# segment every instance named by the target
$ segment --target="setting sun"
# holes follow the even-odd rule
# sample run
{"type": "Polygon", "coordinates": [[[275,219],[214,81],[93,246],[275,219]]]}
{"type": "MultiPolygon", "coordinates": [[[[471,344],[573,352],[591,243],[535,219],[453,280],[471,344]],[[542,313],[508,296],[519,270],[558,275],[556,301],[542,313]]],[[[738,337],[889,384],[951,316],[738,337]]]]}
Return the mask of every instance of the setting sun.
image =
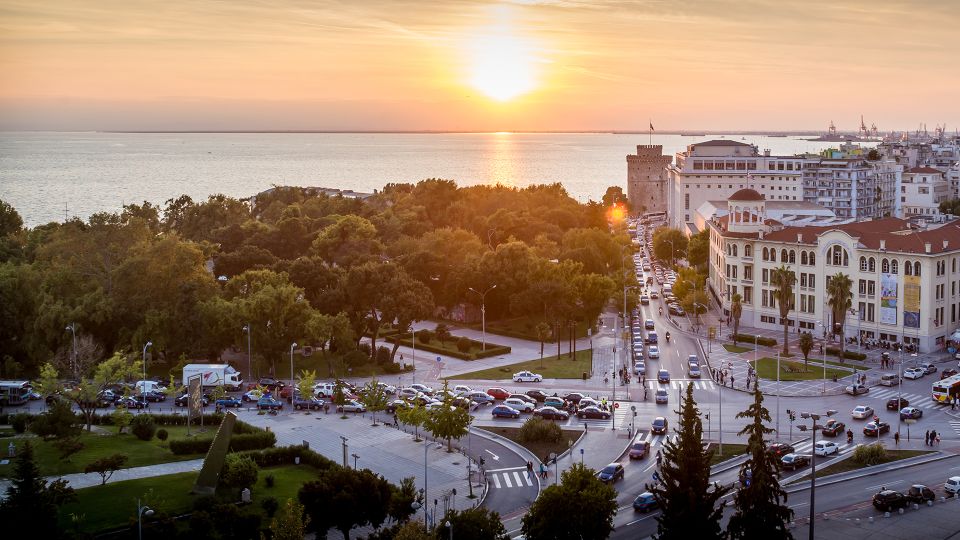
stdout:
{"type": "Polygon", "coordinates": [[[506,101],[533,90],[536,85],[535,69],[537,64],[530,51],[530,47],[521,40],[513,36],[497,34],[483,37],[475,42],[471,78],[471,85],[486,95],[498,101],[506,101]]]}

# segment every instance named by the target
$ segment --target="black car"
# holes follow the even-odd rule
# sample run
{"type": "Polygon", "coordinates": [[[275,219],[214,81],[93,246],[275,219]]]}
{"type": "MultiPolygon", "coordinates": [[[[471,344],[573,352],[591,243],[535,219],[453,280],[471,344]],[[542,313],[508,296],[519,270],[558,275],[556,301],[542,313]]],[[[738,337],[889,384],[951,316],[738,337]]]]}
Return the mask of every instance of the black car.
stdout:
{"type": "Polygon", "coordinates": [[[911,486],[905,495],[908,502],[922,504],[936,499],[936,494],[924,485],[917,484],[911,486]]]}
{"type": "Polygon", "coordinates": [[[563,397],[564,401],[575,403],[579,403],[585,396],[581,393],[573,392],[563,397]]]}
{"type": "Polygon", "coordinates": [[[583,418],[596,419],[610,419],[610,413],[599,408],[595,406],[589,406],[577,411],[577,417],[583,419],[583,418]]]}
{"type": "Polygon", "coordinates": [[[452,400],[451,403],[454,406],[469,410],[477,405],[477,403],[465,397],[457,397],[452,400]]]}
{"type": "Polygon", "coordinates": [[[533,415],[546,419],[561,420],[567,420],[569,417],[569,413],[557,409],[553,407],[547,406],[534,410],[533,415]]]}
{"type": "Polygon", "coordinates": [[[279,380],[272,378],[262,378],[258,380],[257,385],[262,386],[266,388],[273,389],[273,388],[282,389],[285,385],[285,383],[279,380]]]}
{"type": "Polygon", "coordinates": [[[531,390],[526,392],[526,395],[532,398],[537,402],[542,402],[549,396],[541,390],[531,390]]]}
{"type": "Polygon", "coordinates": [[[122,397],[115,402],[115,407],[125,407],[128,409],[142,409],[148,407],[148,402],[139,397],[127,396],[122,397]]]}
{"type": "MultiPolygon", "coordinates": [[[[175,405],[179,407],[186,407],[188,404],[188,394],[184,393],[177,397],[174,401],[175,405]]],[[[201,403],[203,407],[208,405],[210,401],[210,396],[204,393],[201,398],[201,403]]]]}
{"type": "Polygon", "coordinates": [[[149,402],[161,402],[165,401],[167,397],[167,393],[154,390],[155,391],[150,391],[146,393],[143,397],[149,402]]]}
{"type": "Polygon", "coordinates": [[[829,419],[823,426],[821,430],[821,435],[827,437],[835,437],[845,432],[846,427],[844,423],[833,419],[829,419]]]}
{"type": "Polygon", "coordinates": [[[874,495],[872,499],[873,506],[879,510],[886,512],[891,512],[897,509],[907,507],[908,501],[905,495],[899,492],[892,490],[882,490],[874,495]]]}
{"type": "Polygon", "coordinates": [[[769,454],[775,457],[780,458],[795,451],[794,447],[788,444],[784,443],[774,443],[769,446],[767,450],[769,454]]]}
{"type": "Polygon", "coordinates": [[[903,408],[909,405],[909,401],[907,399],[900,397],[898,405],[898,398],[892,398],[886,402],[886,409],[889,410],[898,411],[903,408]]]}
{"type": "Polygon", "coordinates": [[[875,437],[879,437],[880,434],[886,433],[890,431],[890,424],[887,422],[881,421],[876,423],[874,422],[870,422],[864,426],[863,431],[865,436],[875,437]]]}
{"type": "Polygon", "coordinates": [[[782,457],[781,462],[782,468],[788,470],[793,470],[808,466],[810,463],[810,457],[800,454],[790,453],[782,457]]]}
{"type": "Polygon", "coordinates": [[[623,479],[625,474],[625,470],[622,464],[618,463],[611,463],[602,469],[597,475],[598,479],[605,483],[612,483],[619,479],[623,479]]]}
{"type": "Polygon", "coordinates": [[[651,430],[653,434],[662,434],[667,432],[668,426],[668,421],[663,417],[656,417],[653,421],[651,426],[651,430]]]}

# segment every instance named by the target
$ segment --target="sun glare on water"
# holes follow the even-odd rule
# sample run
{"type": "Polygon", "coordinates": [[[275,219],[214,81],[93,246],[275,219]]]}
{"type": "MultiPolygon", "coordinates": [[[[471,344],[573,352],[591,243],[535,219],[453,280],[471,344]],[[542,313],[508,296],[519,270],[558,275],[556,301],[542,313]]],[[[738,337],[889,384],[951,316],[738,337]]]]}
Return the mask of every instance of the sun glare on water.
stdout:
{"type": "Polygon", "coordinates": [[[507,101],[534,90],[536,86],[536,60],[530,52],[530,46],[518,38],[498,33],[477,39],[473,47],[473,58],[471,78],[471,86],[493,99],[500,101],[507,101]]]}

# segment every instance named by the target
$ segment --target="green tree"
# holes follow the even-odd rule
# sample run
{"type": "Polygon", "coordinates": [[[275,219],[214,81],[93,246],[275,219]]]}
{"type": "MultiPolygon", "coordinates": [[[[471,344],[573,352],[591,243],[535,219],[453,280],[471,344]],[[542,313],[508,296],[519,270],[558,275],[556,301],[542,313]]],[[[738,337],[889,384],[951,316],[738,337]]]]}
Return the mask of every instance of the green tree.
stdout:
{"type": "Polygon", "coordinates": [[[276,376],[276,361],[284,359],[289,352],[290,346],[305,334],[305,326],[314,312],[309,304],[304,298],[303,290],[289,283],[286,275],[268,272],[251,275],[251,272],[246,272],[236,279],[255,276],[265,278],[263,282],[254,281],[251,287],[234,300],[244,321],[261,321],[252,325],[252,341],[270,364],[270,373],[276,376]]]}
{"type": "Polygon", "coordinates": [[[448,326],[444,323],[438,323],[436,326],[434,331],[435,335],[442,345],[445,344],[446,340],[451,339],[451,333],[448,326]]]}
{"type": "Polygon", "coordinates": [[[411,408],[398,408],[396,413],[399,421],[411,426],[415,427],[415,441],[419,442],[421,440],[419,436],[419,429],[425,425],[428,419],[429,413],[423,405],[418,403],[411,408]]]}
{"type": "Polygon", "coordinates": [[[334,223],[321,230],[313,242],[312,247],[314,253],[332,264],[346,268],[377,260],[385,248],[378,238],[377,228],[368,220],[358,215],[347,215],[341,217],[334,223]]]}
{"type": "Polygon", "coordinates": [[[314,387],[317,378],[315,370],[302,370],[298,381],[297,382],[297,390],[300,396],[304,399],[311,399],[314,395],[314,387]]]}
{"type": "Polygon", "coordinates": [[[789,313],[795,308],[795,296],[793,288],[796,282],[796,277],[795,273],[784,265],[782,265],[778,268],[773,269],[770,279],[771,286],[774,287],[773,294],[778,304],[780,316],[784,332],[783,353],[784,357],[789,355],[789,313]]]}
{"type": "Polygon", "coordinates": [[[120,454],[115,454],[98,459],[84,467],[84,472],[89,474],[94,472],[100,475],[102,480],[101,485],[105,485],[108,480],[116,471],[121,469],[127,463],[127,456],[120,454]]]}
{"type": "Polygon", "coordinates": [[[387,395],[384,388],[375,377],[364,386],[364,404],[372,413],[374,425],[377,425],[377,413],[386,409],[388,401],[387,395]]]}
{"type": "Polygon", "coordinates": [[[593,470],[576,463],[571,468],[561,473],[561,481],[559,485],[548,486],[533,503],[522,519],[522,532],[528,540],[603,540],[608,538],[613,529],[613,519],[617,511],[616,492],[613,487],[600,481],[593,470]]]}
{"type": "MultiPolygon", "coordinates": [[[[309,517],[305,514],[303,505],[292,499],[287,499],[286,503],[280,508],[278,513],[272,519],[270,525],[270,540],[301,540],[305,537],[307,528],[309,524],[309,517]]],[[[265,536],[261,535],[261,540],[266,540],[265,536]]]]}
{"type": "Polygon", "coordinates": [[[663,540],[698,538],[722,538],[720,523],[723,506],[720,502],[729,489],[709,481],[712,451],[704,448],[702,440],[702,425],[699,409],[694,401],[692,385],[688,385],[680,411],[681,419],[677,439],[671,439],[663,446],[663,462],[660,468],[662,483],[655,486],[652,491],[662,511],[658,518],[658,539],[663,540]]]}
{"type": "Polygon", "coordinates": [[[696,234],[692,235],[689,239],[687,250],[687,259],[689,264],[693,267],[703,270],[708,262],[709,254],[709,244],[710,240],[708,228],[696,234]]]}
{"type": "Polygon", "coordinates": [[[733,336],[734,344],[736,347],[738,340],[738,336],[740,321],[742,314],[742,296],[738,293],[733,295],[731,299],[730,314],[733,320],[733,336]]]}
{"type": "Polygon", "coordinates": [[[124,406],[118,405],[110,415],[112,424],[118,429],[118,434],[122,434],[127,427],[131,424],[134,415],[124,406]]]}
{"type": "Polygon", "coordinates": [[[465,408],[453,405],[453,399],[448,390],[448,383],[445,379],[443,390],[444,399],[442,406],[430,410],[423,427],[436,438],[447,439],[448,452],[452,452],[452,439],[458,439],[467,434],[473,418],[465,408]]]}
{"type": "Polygon", "coordinates": [[[225,486],[242,490],[242,489],[251,487],[256,484],[259,468],[255,462],[249,456],[233,453],[229,453],[226,457],[223,467],[220,474],[220,483],[225,486]]]}
{"type": "Polygon", "coordinates": [[[34,458],[34,449],[27,440],[18,451],[10,476],[11,481],[4,499],[0,501],[0,519],[3,523],[12,525],[20,523],[29,528],[30,534],[40,538],[59,538],[61,533],[58,523],[58,510],[61,505],[76,500],[73,489],[69,488],[65,480],[59,479],[49,484],[41,475],[34,458]]]}
{"type": "Polygon", "coordinates": [[[400,526],[393,538],[393,540],[436,540],[434,536],[426,531],[425,531],[422,523],[411,521],[407,521],[400,526]]]}
{"type": "Polygon", "coordinates": [[[832,313],[834,329],[840,336],[840,358],[843,362],[845,349],[844,330],[844,322],[847,312],[851,309],[853,296],[852,289],[852,280],[846,275],[842,273],[838,273],[830,278],[827,286],[828,304],[832,313]]]}
{"type": "Polygon", "coordinates": [[[763,395],[757,387],[754,392],[754,402],[744,411],[737,414],[737,418],[744,418],[750,421],[737,435],[748,435],[747,452],[750,456],[740,467],[741,487],[734,496],[734,513],[729,520],[728,532],[732,539],[751,539],[756,538],[788,540],[793,538],[786,526],[793,516],[793,510],[786,505],[788,495],[779,484],[779,464],[776,458],[767,451],[767,441],[764,437],[775,430],[766,426],[771,420],[768,410],[763,405],[763,395]]]}
{"type": "Polygon", "coordinates": [[[629,213],[630,207],[629,200],[621,186],[609,186],[606,190],[601,201],[604,206],[609,207],[619,204],[623,206],[629,213]]]}
{"type": "Polygon", "coordinates": [[[508,540],[509,536],[498,513],[483,507],[478,507],[460,511],[454,510],[449,510],[438,523],[436,530],[438,540],[482,540],[508,540]],[[447,528],[446,523],[450,523],[451,527],[447,528]]]}
{"type": "Polygon", "coordinates": [[[388,514],[390,518],[397,522],[402,522],[407,520],[414,512],[412,505],[413,502],[418,501],[422,503],[422,495],[418,494],[414,477],[406,477],[401,480],[400,486],[392,486],[392,492],[388,514]]]}
{"type": "Polygon", "coordinates": [[[57,398],[52,404],[47,411],[33,418],[29,425],[29,430],[42,438],[55,439],[76,437],[81,430],[78,419],[69,402],[57,398]]]}
{"type": "MultiPolygon", "coordinates": [[[[80,379],[77,384],[66,387],[62,390],[61,395],[75,404],[80,411],[85,420],[87,431],[91,428],[93,418],[96,413],[98,396],[108,387],[119,383],[125,379],[136,377],[141,371],[142,362],[138,360],[131,362],[118,353],[112,357],[102,362],[93,369],[93,373],[80,379]]],[[[56,377],[57,372],[50,364],[44,368],[46,375],[56,377]]]]}
{"type": "Polygon", "coordinates": [[[814,340],[812,334],[808,332],[802,332],[799,339],[799,346],[802,353],[804,357],[805,363],[808,363],[809,355],[813,348],[814,344],[814,340]]]}
{"type": "Polygon", "coordinates": [[[23,224],[22,218],[13,206],[0,199],[0,237],[16,234],[22,230],[23,224]]]}
{"type": "Polygon", "coordinates": [[[310,528],[322,534],[332,527],[340,531],[346,540],[350,540],[350,530],[356,526],[366,526],[379,527],[387,517],[391,494],[391,486],[387,481],[366,469],[360,471],[339,467],[333,467],[319,473],[318,479],[304,484],[299,491],[298,497],[310,519],[310,528]]]}
{"type": "Polygon", "coordinates": [[[540,342],[540,350],[541,368],[543,367],[544,345],[546,340],[552,336],[552,330],[549,324],[545,322],[539,322],[535,328],[538,341],[540,342]]]}
{"type": "Polygon", "coordinates": [[[682,258],[686,256],[688,241],[687,237],[679,230],[666,227],[661,227],[654,231],[653,236],[653,248],[654,256],[658,259],[670,262],[671,267],[677,258],[682,258]]]}

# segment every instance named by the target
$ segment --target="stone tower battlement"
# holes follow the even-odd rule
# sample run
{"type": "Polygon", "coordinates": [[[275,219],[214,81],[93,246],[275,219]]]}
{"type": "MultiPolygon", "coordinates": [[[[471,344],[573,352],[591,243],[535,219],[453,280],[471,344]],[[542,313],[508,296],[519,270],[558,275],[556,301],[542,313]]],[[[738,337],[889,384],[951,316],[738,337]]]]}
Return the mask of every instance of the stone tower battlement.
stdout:
{"type": "Polygon", "coordinates": [[[637,145],[637,153],[626,156],[628,168],[627,189],[627,195],[634,215],[651,212],[658,212],[667,211],[666,167],[672,162],[672,156],[662,154],[662,145],[637,145]]]}

